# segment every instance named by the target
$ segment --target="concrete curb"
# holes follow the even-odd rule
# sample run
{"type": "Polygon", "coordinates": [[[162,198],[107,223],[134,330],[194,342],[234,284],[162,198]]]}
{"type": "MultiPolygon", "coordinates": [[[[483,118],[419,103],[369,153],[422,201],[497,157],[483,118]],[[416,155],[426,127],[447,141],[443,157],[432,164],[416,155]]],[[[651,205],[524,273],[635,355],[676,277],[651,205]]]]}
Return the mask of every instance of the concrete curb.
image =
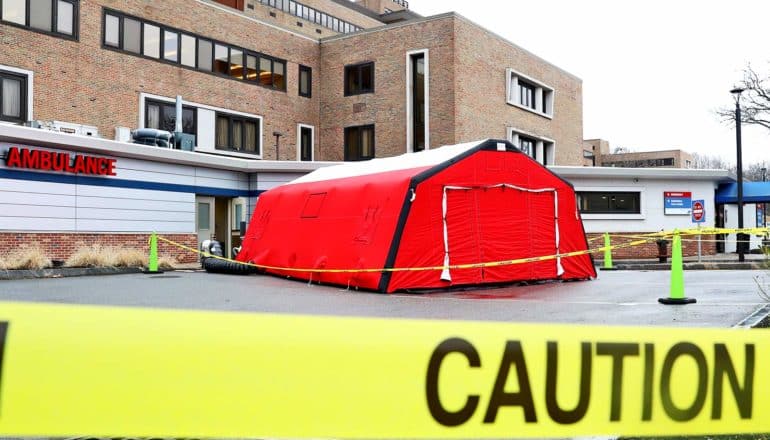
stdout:
{"type": "MultiPolygon", "coordinates": [[[[683,263],[683,270],[760,270],[767,269],[767,264],[764,262],[746,262],[742,263],[736,262],[706,262],[702,263],[683,263]]],[[[615,265],[614,270],[625,270],[638,271],[643,270],[668,271],[671,267],[670,263],[620,263],[615,265]]]]}
{"type": "Polygon", "coordinates": [[[111,275],[124,274],[141,273],[143,269],[136,267],[125,268],[109,267],[93,267],[91,268],[53,268],[37,270],[0,270],[0,280],[13,280],[28,279],[51,278],[73,277],[99,275],[111,275]]]}

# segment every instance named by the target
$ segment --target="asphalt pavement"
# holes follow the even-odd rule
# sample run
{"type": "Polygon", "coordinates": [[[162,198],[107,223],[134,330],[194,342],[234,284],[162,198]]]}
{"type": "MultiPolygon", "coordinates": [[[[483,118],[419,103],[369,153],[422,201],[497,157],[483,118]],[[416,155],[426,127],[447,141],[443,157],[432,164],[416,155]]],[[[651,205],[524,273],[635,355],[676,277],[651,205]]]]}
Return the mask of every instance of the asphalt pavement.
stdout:
{"type": "Polygon", "coordinates": [[[770,271],[685,271],[686,296],[697,298],[697,304],[681,306],[667,306],[657,303],[658,297],[669,295],[669,271],[645,271],[600,272],[597,280],[578,282],[554,282],[541,284],[415,294],[381,294],[331,286],[311,285],[305,282],[262,275],[243,276],[210,274],[200,271],[177,271],[156,275],[136,274],[67,278],[0,281],[0,301],[21,301],[139,307],[376,317],[592,324],[709,327],[732,327],[745,321],[747,317],[762,318],[770,308],[761,296],[757,281],[770,286],[770,271]]]}

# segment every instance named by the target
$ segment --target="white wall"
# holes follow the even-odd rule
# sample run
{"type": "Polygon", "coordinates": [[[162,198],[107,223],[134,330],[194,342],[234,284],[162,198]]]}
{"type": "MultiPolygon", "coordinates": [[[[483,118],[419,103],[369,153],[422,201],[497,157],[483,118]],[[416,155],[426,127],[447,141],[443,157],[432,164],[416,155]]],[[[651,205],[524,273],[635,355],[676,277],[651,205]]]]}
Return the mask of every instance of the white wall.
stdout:
{"type": "Polygon", "coordinates": [[[663,230],[681,229],[695,227],[689,215],[664,215],[664,191],[682,191],[691,192],[693,200],[700,199],[705,200],[706,220],[703,226],[711,227],[715,226],[715,216],[714,193],[717,183],[709,181],[663,180],[623,178],[602,179],[594,178],[568,178],[577,191],[591,191],[640,192],[640,214],[582,214],[584,224],[586,232],[600,233],[607,232],[653,232],[663,230]]]}
{"type": "MultiPolygon", "coordinates": [[[[726,213],[726,217],[725,228],[738,228],[738,209],[737,204],[732,204],[730,205],[724,205],[726,213]]],[[[752,228],[756,227],[756,204],[744,204],[744,228],[752,228]]],[[[726,237],[725,250],[728,253],[732,253],[737,251],[736,234],[731,234],[726,237]]],[[[762,236],[751,235],[750,249],[755,249],[761,246],[762,236]]]]}
{"type": "MultiPolygon", "coordinates": [[[[100,232],[136,232],[195,233],[195,193],[141,188],[132,188],[0,178],[0,230],[21,231],[100,232]]],[[[137,183],[153,183],[198,186],[221,189],[246,191],[250,188],[248,175],[242,172],[219,170],[125,158],[116,158],[116,176],[104,176],[92,177],[99,179],[115,179],[137,183]]],[[[0,154],[5,154],[11,144],[0,142],[0,154]]],[[[61,175],[65,173],[40,171],[41,175],[61,175]]],[[[63,151],[31,146],[26,146],[40,150],[63,151]]],[[[7,169],[3,160],[0,164],[0,170],[7,169]]],[[[37,171],[13,169],[30,173],[37,171]]]]}

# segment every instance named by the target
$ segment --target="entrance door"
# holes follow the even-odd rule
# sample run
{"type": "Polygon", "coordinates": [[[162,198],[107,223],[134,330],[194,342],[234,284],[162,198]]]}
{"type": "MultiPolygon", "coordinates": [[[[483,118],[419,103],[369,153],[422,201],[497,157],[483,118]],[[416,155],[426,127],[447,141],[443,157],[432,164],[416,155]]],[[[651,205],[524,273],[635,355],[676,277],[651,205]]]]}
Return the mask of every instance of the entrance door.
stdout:
{"type": "MultiPolygon", "coordinates": [[[[476,263],[485,263],[556,254],[555,200],[553,192],[527,192],[502,186],[447,191],[447,234],[450,265],[476,263]]],[[[503,282],[513,280],[527,280],[557,277],[557,264],[555,259],[531,263],[479,268],[450,270],[453,284],[463,284],[503,282]]]]}
{"type": "Polygon", "coordinates": [[[216,232],[214,232],[215,220],[215,201],[214,197],[202,196],[196,196],[196,228],[198,239],[199,249],[201,243],[205,240],[210,240],[216,232]]]}

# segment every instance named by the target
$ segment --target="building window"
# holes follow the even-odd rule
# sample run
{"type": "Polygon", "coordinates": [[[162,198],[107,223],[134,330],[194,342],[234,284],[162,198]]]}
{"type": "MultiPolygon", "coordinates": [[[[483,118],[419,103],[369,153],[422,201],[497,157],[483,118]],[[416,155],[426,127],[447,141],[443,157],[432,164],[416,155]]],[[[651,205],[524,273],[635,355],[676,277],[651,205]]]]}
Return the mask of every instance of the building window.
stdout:
{"type": "Polygon", "coordinates": [[[22,123],[26,121],[27,117],[27,76],[16,74],[0,70],[0,121],[22,123]]]}
{"type": "Polygon", "coordinates": [[[531,157],[543,165],[555,165],[555,141],[545,138],[538,137],[523,133],[511,128],[508,132],[508,140],[521,150],[525,154],[531,157]]]}
{"type": "Polygon", "coordinates": [[[346,127],[344,133],[345,137],[344,144],[345,142],[344,161],[359,161],[372,159],[375,155],[375,125],[364,125],[362,126],[346,127]]]}
{"type": "MultiPolygon", "coordinates": [[[[176,108],[175,103],[157,101],[148,99],[145,103],[145,127],[168,131],[172,133],[175,132],[176,122],[176,108]]],[[[194,107],[187,106],[183,106],[182,111],[182,132],[187,134],[196,135],[196,112],[194,107]]]]}
{"type": "Polygon", "coordinates": [[[298,160],[303,161],[313,161],[314,159],[313,151],[314,147],[314,127],[309,125],[299,124],[298,127],[298,160]]]}
{"type": "Polygon", "coordinates": [[[506,89],[507,93],[506,100],[508,104],[530,111],[549,118],[553,117],[554,101],[554,89],[522,74],[516,72],[511,69],[506,69],[506,89]]]}
{"type": "Polygon", "coordinates": [[[248,118],[224,113],[217,113],[216,118],[215,136],[216,140],[215,145],[216,149],[235,152],[261,155],[261,147],[260,143],[261,135],[261,119],[248,118]]]}
{"type": "Polygon", "coordinates": [[[519,104],[532,109],[536,109],[535,100],[535,94],[536,88],[532,85],[526,83],[520,80],[518,83],[519,91],[519,104]]]}
{"type": "Polygon", "coordinates": [[[640,214],[640,192],[587,192],[577,192],[578,205],[581,213],[592,214],[640,214]]]}
{"type": "Polygon", "coordinates": [[[306,66],[300,65],[299,68],[299,90],[298,92],[299,96],[307,97],[311,97],[312,93],[312,69],[306,66]]]}
{"type": "Polygon", "coordinates": [[[425,150],[426,146],[426,73],[426,58],[427,50],[409,55],[409,74],[411,77],[411,87],[410,94],[411,102],[407,103],[411,118],[409,122],[411,125],[411,152],[417,152],[425,150]]]}
{"type": "Polygon", "coordinates": [[[315,24],[321,26],[326,27],[341,33],[348,33],[361,30],[362,28],[338,19],[318,10],[293,0],[259,0],[260,3],[283,11],[297,17],[310,21],[315,24]]]}
{"type": "Polygon", "coordinates": [[[78,17],[79,9],[79,0],[1,0],[0,21],[9,24],[21,26],[52,35],[75,39],[77,38],[78,17]]]}
{"type": "Polygon", "coordinates": [[[345,66],[344,74],[345,78],[344,94],[347,96],[374,92],[374,62],[368,62],[354,65],[345,66]]]}
{"type": "MultiPolygon", "coordinates": [[[[217,42],[162,25],[126,15],[116,11],[104,9],[103,26],[103,44],[105,48],[110,48],[169,63],[238,80],[250,82],[282,91],[286,91],[286,61],[221,42],[217,42]],[[257,71],[258,65],[260,69],[258,76],[257,71]]],[[[0,0],[1,4],[10,0],[0,0]]]]}

